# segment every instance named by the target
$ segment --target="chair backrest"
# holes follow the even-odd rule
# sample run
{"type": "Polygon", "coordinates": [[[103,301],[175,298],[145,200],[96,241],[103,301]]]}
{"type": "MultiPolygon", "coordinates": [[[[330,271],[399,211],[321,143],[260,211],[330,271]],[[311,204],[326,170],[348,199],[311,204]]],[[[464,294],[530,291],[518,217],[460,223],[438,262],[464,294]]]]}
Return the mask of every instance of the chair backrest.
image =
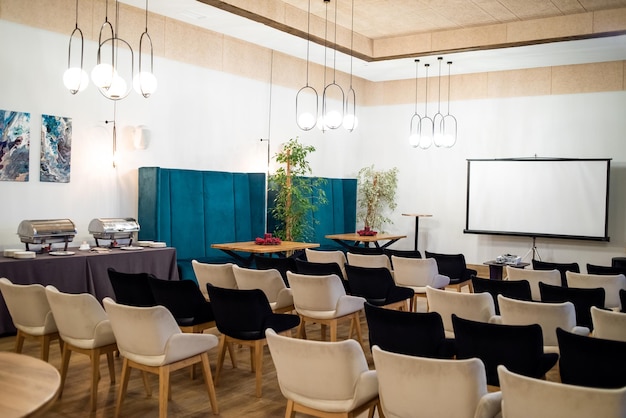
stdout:
{"type": "Polygon", "coordinates": [[[559,348],[559,371],[562,383],[599,388],[619,388],[626,387],[626,362],[623,357],[626,352],[626,342],[579,335],[558,328],[557,332],[559,348]]]}
{"type": "Polygon", "coordinates": [[[395,285],[393,277],[390,271],[385,267],[361,267],[348,264],[345,268],[351,292],[352,295],[363,297],[372,303],[379,305],[384,304],[390,291],[395,285]]]}
{"type": "Polygon", "coordinates": [[[580,268],[578,263],[563,263],[547,262],[533,259],[532,264],[533,270],[553,270],[555,269],[559,271],[561,278],[561,286],[567,286],[566,275],[567,270],[568,271],[580,273],[580,268]]]}
{"type": "MultiPolygon", "coordinates": [[[[351,295],[351,291],[348,280],[346,278],[345,265],[342,270],[336,262],[324,263],[312,262],[300,259],[296,259],[297,270],[299,274],[310,275],[319,275],[323,276],[333,274],[339,277],[346,293],[351,295]]],[[[289,273],[287,276],[289,281],[289,273]]],[[[291,283],[288,284],[291,288],[291,283]]]]}
{"type": "Polygon", "coordinates": [[[416,356],[435,358],[452,358],[454,354],[454,347],[452,342],[446,340],[441,316],[436,312],[415,312],[392,310],[365,303],[364,308],[369,331],[369,339],[370,347],[377,346],[385,350],[397,353],[416,356]]]}
{"type": "Polygon", "coordinates": [[[263,256],[257,254],[256,253],[254,257],[256,268],[260,270],[265,270],[274,269],[278,270],[281,275],[286,286],[288,286],[287,275],[287,271],[297,272],[297,267],[296,262],[294,257],[273,257],[263,256]]]}
{"type": "Polygon", "coordinates": [[[593,335],[598,338],[621,341],[626,342],[626,313],[622,312],[619,312],[591,307],[590,311],[594,327],[593,335]]]}
{"type": "Polygon", "coordinates": [[[465,258],[463,254],[444,254],[425,251],[425,258],[434,258],[436,261],[438,266],[438,270],[440,274],[447,276],[452,279],[469,279],[465,258]]]}
{"type": "Polygon", "coordinates": [[[587,263],[586,268],[588,274],[609,275],[626,274],[626,269],[612,266],[595,265],[587,263]]]}
{"type": "Polygon", "coordinates": [[[107,315],[102,306],[94,296],[88,293],[73,294],[60,292],[56,287],[49,285],[45,288],[48,301],[56,322],[60,336],[64,341],[81,348],[91,348],[109,344],[116,341],[99,341],[98,338],[107,338],[106,332],[111,326],[107,315]]]}
{"type": "Polygon", "coordinates": [[[432,258],[421,259],[413,258],[407,258],[392,256],[391,258],[394,269],[394,278],[397,284],[418,287],[423,287],[433,285],[439,275],[436,260],[432,258]]]}
{"type": "Polygon", "coordinates": [[[620,289],[626,289],[626,278],[623,274],[615,275],[608,275],[586,274],[571,272],[566,272],[568,286],[579,288],[596,288],[601,287],[605,289],[605,308],[619,308],[621,305],[619,294],[620,289]]]}
{"type": "Polygon", "coordinates": [[[216,287],[208,284],[207,289],[210,297],[217,328],[223,334],[236,338],[242,339],[255,340],[264,338],[264,334],[267,317],[273,313],[268,300],[263,291],[259,289],[229,289],[216,287]]]}
{"type": "Polygon", "coordinates": [[[494,305],[496,314],[500,313],[499,307],[497,299],[497,295],[500,294],[510,298],[522,300],[532,300],[530,285],[527,280],[494,280],[482,278],[474,276],[472,279],[473,288],[475,293],[489,293],[492,297],[494,301],[494,305]]]}
{"type": "Polygon", "coordinates": [[[510,266],[506,266],[507,280],[511,281],[516,280],[524,280],[528,281],[531,289],[532,300],[536,301],[540,301],[541,299],[538,283],[541,282],[552,285],[557,286],[561,285],[561,275],[559,271],[555,269],[551,270],[534,270],[517,268],[510,266]]]}
{"type": "Polygon", "coordinates": [[[384,253],[383,249],[379,247],[368,247],[357,245],[348,245],[348,252],[355,253],[353,254],[375,255],[379,255],[384,253]]]}
{"type": "MultiPolygon", "coordinates": [[[[394,255],[398,257],[411,258],[422,258],[422,255],[419,250],[401,250],[388,248],[384,248],[383,253],[387,255],[391,261],[391,257],[394,255]]],[[[392,270],[393,268],[393,263],[392,265],[392,270]]]]}
{"type": "Polygon", "coordinates": [[[502,396],[502,415],[508,418],[551,417],[586,418],[596,416],[606,418],[623,418],[626,414],[626,388],[618,389],[600,389],[577,386],[531,378],[509,371],[505,366],[500,366],[497,371],[500,377],[502,396]]]}
{"type": "Polygon", "coordinates": [[[328,312],[336,310],[339,299],[340,297],[347,295],[339,277],[333,274],[323,276],[288,273],[288,278],[293,293],[294,305],[297,311],[324,311],[328,312]]]}
{"type": "Polygon", "coordinates": [[[604,307],[605,301],[605,290],[602,288],[580,288],[556,286],[550,285],[543,283],[539,283],[541,298],[542,302],[556,303],[569,301],[574,304],[576,316],[576,325],[587,327],[593,330],[593,325],[590,310],[591,306],[604,307]]]}
{"type": "Polygon", "coordinates": [[[481,322],[488,322],[495,314],[495,308],[493,298],[488,293],[474,293],[452,292],[433,288],[428,285],[426,291],[428,302],[428,310],[431,312],[438,312],[442,317],[444,328],[447,332],[449,337],[453,336],[452,314],[456,314],[459,317],[481,322]]]}
{"type": "Polygon", "coordinates": [[[349,252],[346,254],[347,258],[347,264],[354,266],[365,267],[372,267],[370,268],[383,267],[389,269],[391,272],[391,263],[389,257],[383,254],[370,254],[370,255],[351,253],[349,252]]]}
{"type": "Polygon", "coordinates": [[[162,280],[155,277],[149,278],[149,284],[157,304],[164,306],[169,310],[180,325],[190,325],[213,321],[214,318],[206,300],[198,286],[193,280],[162,280]]]}
{"type": "Polygon", "coordinates": [[[543,338],[541,328],[539,324],[525,325],[507,325],[491,323],[486,323],[468,320],[452,315],[457,353],[456,359],[465,359],[476,357],[482,360],[485,366],[488,385],[499,386],[497,371],[497,366],[501,364],[514,371],[532,377],[542,377],[556,362],[559,356],[555,353],[544,354],[543,347],[543,338]]]}
{"type": "Polygon", "coordinates": [[[621,312],[626,312],[626,289],[620,289],[619,292],[619,297],[621,305],[621,312]]]}
{"type": "Polygon", "coordinates": [[[573,329],[576,325],[575,307],[572,302],[550,303],[546,303],[530,301],[523,301],[512,299],[499,295],[498,298],[501,311],[500,314],[502,324],[509,325],[519,325],[538,324],[541,326],[543,337],[543,345],[555,347],[559,345],[556,336],[556,329],[560,327],[569,331],[573,329]]]}
{"type": "Polygon", "coordinates": [[[285,290],[286,286],[279,271],[275,269],[259,270],[244,268],[237,266],[233,266],[233,272],[239,289],[261,289],[265,294],[270,304],[275,302],[279,299],[279,294],[285,290]]]}
{"type": "Polygon", "coordinates": [[[112,326],[121,355],[133,360],[139,357],[144,358],[143,363],[146,357],[154,357],[159,364],[163,361],[157,359],[165,354],[167,344],[171,336],[182,333],[174,318],[168,309],[159,305],[151,307],[138,307],[125,305],[117,303],[109,297],[103,299],[103,304],[112,326]]]}
{"type": "Polygon", "coordinates": [[[355,397],[360,395],[364,398],[375,398],[378,393],[378,385],[375,371],[369,369],[364,353],[359,343],[351,339],[335,342],[324,342],[287,337],[276,334],[273,329],[267,329],[266,336],[268,345],[276,370],[278,382],[282,393],[287,399],[295,400],[301,404],[314,408],[323,403],[329,411],[345,411],[355,397]]]}
{"type": "Polygon", "coordinates": [[[119,303],[126,305],[137,306],[154,306],[156,304],[149,285],[149,279],[151,275],[147,273],[129,273],[117,271],[112,268],[108,268],[107,273],[115,294],[115,300],[119,303]]]}
{"type": "Polygon", "coordinates": [[[426,358],[395,353],[384,350],[375,345],[372,350],[379,384],[379,395],[384,415],[388,417],[442,417],[473,418],[480,401],[487,392],[484,364],[477,358],[462,360],[449,360],[426,358]],[[454,387],[454,401],[450,401],[452,387],[454,387]]]}
{"type": "Polygon", "coordinates": [[[57,331],[57,326],[45,293],[45,288],[39,284],[22,285],[14,284],[7,278],[0,278],[0,289],[13,322],[16,328],[33,335],[44,335],[57,331]]]}
{"type": "Polygon", "coordinates": [[[197,279],[198,285],[204,296],[208,299],[207,286],[207,282],[217,287],[236,289],[237,287],[236,281],[232,269],[234,263],[214,264],[202,263],[192,259],[192,266],[197,279]]]}
{"type": "Polygon", "coordinates": [[[339,250],[325,251],[321,250],[305,249],[306,260],[310,262],[319,263],[336,263],[339,267],[342,273],[341,278],[345,279],[346,276],[345,271],[345,265],[347,261],[345,254],[339,250]]]}

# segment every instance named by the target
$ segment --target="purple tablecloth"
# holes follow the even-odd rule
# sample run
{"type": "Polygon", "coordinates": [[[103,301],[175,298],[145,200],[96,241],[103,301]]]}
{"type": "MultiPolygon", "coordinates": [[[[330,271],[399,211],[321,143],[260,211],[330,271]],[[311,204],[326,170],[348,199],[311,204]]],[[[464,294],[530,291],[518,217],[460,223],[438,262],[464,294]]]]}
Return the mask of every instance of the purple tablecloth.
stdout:
{"type": "MultiPolygon", "coordinates": [[[[112,267],[119,271],[133,273],[145,272],[150,273],[161,279],[179,280],[176,258],[176,250],[172,248],[146,248],[136,251],[127,251],[113,248],[110,253],[99,254],[88,251],[76,251],[76,255],[66,256],[52,256],[48,254],[37,254],[36,259],[17,259],[0,257],[0,277],[5,277],[17,284],[29,284],[38,283],[44,285],[53,285],[63,292],[74,293],[91,293],[100,301],[106,296],[115,297],[107,273],[107,268],[112,267]]],[[[0,335],[8,333],[15,333],[15,329],[3,298],[0,294],[0,335]]]]}

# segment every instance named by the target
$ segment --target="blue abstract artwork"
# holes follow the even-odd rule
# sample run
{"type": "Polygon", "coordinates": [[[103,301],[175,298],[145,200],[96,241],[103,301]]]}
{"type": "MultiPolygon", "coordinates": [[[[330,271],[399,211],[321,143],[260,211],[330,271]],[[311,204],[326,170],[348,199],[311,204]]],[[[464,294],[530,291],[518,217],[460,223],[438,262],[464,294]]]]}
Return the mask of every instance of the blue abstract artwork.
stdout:
{"type": "Polygon", "coordinates": [[[29,180],[29,160],[30,138],[30,113],[0,110],[0,181],[19,181],[24,182],[29,180]]]}
{"type": "Polygon", "coordinates": [[[70,179],[71,147],[72,129],[72,122],[71,118],[48,115],[42,115],[41,149],[40,168],[40,181],[45,182],[68,183],[70,179]]]}

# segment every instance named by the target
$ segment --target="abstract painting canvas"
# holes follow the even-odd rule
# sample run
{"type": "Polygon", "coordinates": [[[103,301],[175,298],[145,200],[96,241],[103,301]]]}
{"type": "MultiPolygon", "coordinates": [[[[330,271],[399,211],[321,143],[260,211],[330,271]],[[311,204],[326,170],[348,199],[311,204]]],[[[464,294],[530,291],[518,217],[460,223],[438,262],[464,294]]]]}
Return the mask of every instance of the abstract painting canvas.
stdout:
{"type": "Polygon", "coordinates": [[[40,166],[40,181],[45,182],[68,183],[70,179],[71,147],[72,129],[72,122],[71,118],[48,115],[42,115],[41,151],[40,166]]]}
{"type": "Polygon", "coordinates": [[[0,110],[0,181],[19,181],[24,182],[29,180],[29,160],[30,138],[30,113],[0,110]]]}

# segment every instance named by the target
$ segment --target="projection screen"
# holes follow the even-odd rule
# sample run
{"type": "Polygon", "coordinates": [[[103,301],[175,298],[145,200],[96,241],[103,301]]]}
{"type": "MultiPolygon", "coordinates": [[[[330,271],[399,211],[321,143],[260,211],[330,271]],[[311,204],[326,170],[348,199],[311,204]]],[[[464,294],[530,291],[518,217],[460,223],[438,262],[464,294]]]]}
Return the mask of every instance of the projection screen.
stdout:
{"type": "Polygon", "coordinates": [[[608,241],[608,215],[610,159],[531,159],[516,158],[512,159],[467,159],[467,197],[465,233],[546,237],[608,241]]]}

